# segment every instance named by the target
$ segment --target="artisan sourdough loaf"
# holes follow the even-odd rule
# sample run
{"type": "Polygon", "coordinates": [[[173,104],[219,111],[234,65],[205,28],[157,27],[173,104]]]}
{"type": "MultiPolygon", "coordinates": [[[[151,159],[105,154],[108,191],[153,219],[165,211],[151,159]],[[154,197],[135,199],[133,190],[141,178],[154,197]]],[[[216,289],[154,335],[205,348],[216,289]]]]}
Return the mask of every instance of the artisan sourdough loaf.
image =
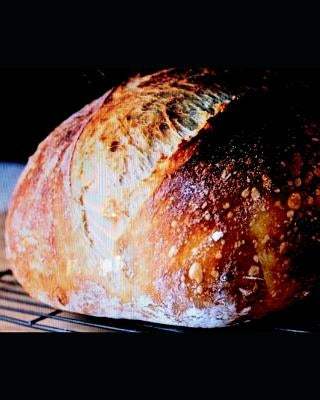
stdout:
{"type": "Polygon", "coordinates": [[[320,168],[318,120],[299,108],[298,98],[290,85],[262,76],[221,71],[217,73],[209,69],[187,70],[172,69],[133,79],[107,93],[67,119],[44,140],[30,159],[18,183],[12,198],[6,222],[6,253],[15,276],[31,296],[56,308],[90,315],[142,320],[193,327],[217,327],[261,317],[270,311],[277,310],[308,294],[318,283],[320,274],[317,263],[319,248],[320,168]]]}

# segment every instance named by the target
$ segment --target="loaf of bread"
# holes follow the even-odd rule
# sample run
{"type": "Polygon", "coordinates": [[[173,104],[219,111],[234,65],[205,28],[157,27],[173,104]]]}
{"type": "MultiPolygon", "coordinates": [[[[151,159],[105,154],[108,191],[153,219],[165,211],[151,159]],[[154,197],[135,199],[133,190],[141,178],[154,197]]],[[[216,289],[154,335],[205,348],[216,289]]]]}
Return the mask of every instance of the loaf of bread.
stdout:
{"type": "Polygon", "coordinates": [[[107,93],[67,119],[44,140],[30,159],[14,191],[6,222],[6,254],[16,278],[31,296],[56,308],[90,315],[141,320],[192,327],[218,327],[259,318],[271,311],[280,309],[307,295],[319,282],[320,162],[318,121],[306,108],[292,85],[260,74],[204,70],[166,70],[147,76],[134,78],[107,93]]]}

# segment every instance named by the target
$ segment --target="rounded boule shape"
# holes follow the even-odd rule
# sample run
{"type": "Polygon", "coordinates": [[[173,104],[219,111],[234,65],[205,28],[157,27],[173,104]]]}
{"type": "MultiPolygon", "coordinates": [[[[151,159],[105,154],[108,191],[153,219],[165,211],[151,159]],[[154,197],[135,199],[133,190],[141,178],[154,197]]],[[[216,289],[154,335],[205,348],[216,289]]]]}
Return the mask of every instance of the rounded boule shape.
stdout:
{"type": "Polygon", "coordinates": [[[16,278],[32,296],[57,308],[90,315],[143,320],[192,327],[219,327],[238,322],[258,318],[271,311],[279,309],[306,295],[318,284],[320,275],[315,260],[319,253],[320,162],[318,116],[311,117],[296,111],[292,91],[287,95],[286,86],[276,82],[271,84],[258,77],[248,80],[247,76],[203,68],[195,70],[167,70],[143,77],[137,77],[105,94],[62,123],[43,141],[30,159],[14,191],[6,222],[6,253],[16,278]]]}

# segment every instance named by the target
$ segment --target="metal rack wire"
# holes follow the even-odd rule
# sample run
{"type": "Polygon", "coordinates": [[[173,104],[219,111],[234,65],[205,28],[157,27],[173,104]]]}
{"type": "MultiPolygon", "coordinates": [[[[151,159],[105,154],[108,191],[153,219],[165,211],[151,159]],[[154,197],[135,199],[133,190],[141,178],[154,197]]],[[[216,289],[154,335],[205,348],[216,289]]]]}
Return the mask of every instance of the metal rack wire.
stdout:
{"type": "MultiPolygon", "coordinates": [[[[92,317],[56,310],[29,297],[19,284],[15,281],[10,270],[0,272],[0,321],[8,325],[8,330],[14,330],[15,325],[21,330],[65,333],[76,332],[114,332],[137,333],[155,332],[159,331],[179,333],[199,332],[199,329],[185,328],[138,321],[120,320],[92,317]]],[[[320,321],[319,314],[320,296],[318,295],[294,306],[285,311],[259,321],[223,329],[223,331],[234,332],[255,332],[320,333],[320,321]]],[[[207,329],[200,332],[210,334],[221,333],[221,329],[207,329]]]]}

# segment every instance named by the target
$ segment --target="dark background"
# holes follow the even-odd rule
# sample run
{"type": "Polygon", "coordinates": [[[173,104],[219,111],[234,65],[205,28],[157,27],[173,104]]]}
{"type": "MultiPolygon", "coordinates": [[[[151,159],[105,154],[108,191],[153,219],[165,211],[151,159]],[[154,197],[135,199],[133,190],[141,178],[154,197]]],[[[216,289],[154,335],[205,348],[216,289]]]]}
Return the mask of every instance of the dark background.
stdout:
{"type": "MultiPolygon", "coordinates": [[[[8,161],[25,163],[30,155],[34,153],[40,141],[44,139],[47,135],[65,119],[88,103],[100,96],[112,87],[139,73],[144,74],[152,73],[165,66],[156,65],[144,67],[140,65],[129,67],[52,68],[0,68],[0,115],[1,119],[0,130],[1,143],[0,148],[0,161],[8,161]]],[[[275,73],[286,80],[292,80],[302,87],[302,91],[312,89],[314,102],[314,108],[320,102],[318,94],[320,93],[320,68],[277,68],[275,73]]],[[[238,69],[250,75],[265,70],[256,68],[238,69]]]]}

